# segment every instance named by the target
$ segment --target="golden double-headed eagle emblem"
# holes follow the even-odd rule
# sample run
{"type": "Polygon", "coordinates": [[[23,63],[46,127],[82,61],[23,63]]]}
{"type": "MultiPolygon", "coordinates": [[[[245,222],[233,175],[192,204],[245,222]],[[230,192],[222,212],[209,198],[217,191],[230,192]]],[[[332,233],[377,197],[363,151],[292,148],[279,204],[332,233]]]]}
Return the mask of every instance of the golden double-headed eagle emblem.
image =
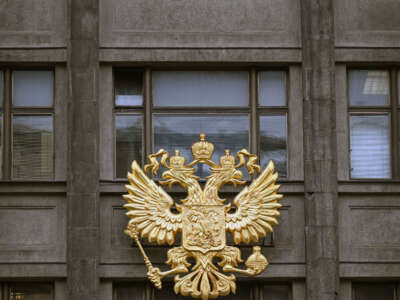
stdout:
{"type": "Polygon", "coordinates": [[[225,150],[225,155],[221,156],[218,165],[211,160],[215,145],[205,140],[205,134],[200,134],[200,141],[193,144],[191,149],[194,160],[188,164],[177,149],[172,157],[163,149],[148,156],[149,162],[142,170],[135,160],[132,164],[132,171],[128,173],[129,183],[126,187],[128,194],[122,196],[128,202],[124,206],[130,219],[125,233],[134,239],[143,255],[148,269],[148,277],[157,288],[161,288],[161,279],[175,273],[174,293],[204,300],[235,293],[236,288],[234,272],[251,276],[258,275],[267,267],[268,263],[259,246],[253,246],[253,252],[245,262],[246,269],[237,268],[243,262],[239,248],[226,245],[226,231],[232,233],[234,244],[256,242],[268,233],[273,231],[272,226],[277,225],[278,209],[282,206],[278,202],[283,196],[277,193],[279,187],[276,183],[279,174],[274,172],[274,165],[272,160],[262,173],[239,193],[234,199],[233,204],[224,204],[225,200],[220,198],[218,194],[220,187],[226,184],[241,185],[246,183],[239,168],[246,164],[249,174],[260,173],[260,166],[256,164],[258,157],[244,149],[237,153],[238,163],[229,150],[225,150]],[[167,264],[172,267],[167,272],[153,267],[140,242],[139,236],[152,242],[173,245],[177,233],[182,233],[182,245],[169,250],[167,264]],[[167,169],[162,174],[159,184],[171,186],[177,183],[187,190],[187,197],[178,204],[167,194],[163,188],[144,173],[148,171],[156,175],[161,165],[167,169]],[[210,166],[211,175],[207,177],[203,189],[193,167],[198,164],[206,164],[210,166]],[[194,258],[193,267],[188,258],[194,258]],[[177,213],[171,211],[174,205],[177,213]],[[217,267],[213,261],[217,261],[217,267]]]}

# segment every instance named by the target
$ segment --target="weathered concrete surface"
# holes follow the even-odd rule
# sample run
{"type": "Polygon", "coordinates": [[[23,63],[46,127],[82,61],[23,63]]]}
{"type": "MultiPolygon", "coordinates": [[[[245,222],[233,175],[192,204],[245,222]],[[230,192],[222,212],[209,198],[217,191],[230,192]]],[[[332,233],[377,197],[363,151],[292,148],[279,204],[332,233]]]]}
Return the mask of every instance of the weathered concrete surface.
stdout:
{"type": "Polygon", "coordinates": [[[334,32],[332,0],[301,0],[302,22],[303,68],[304,116],[304,166],[305,204],[306,270],[307,300],[332,300],[337,299],[339,283],[338,270],[338,209],[336,140],[335,117],[335,75],[334,52],[334,32]]]}
{"type": "Polygon", "coordinates": [[[85,1],[71,0],[70,4],[71,38],[68,51],[69,55],[70,100],[69,115],[69,148],[68,198],[67,236],[68,240],[67,253],[68,268],[67,272],[68,300],[79,300],[98,299],[99,282],[98,277],[99,249],[99,172],[98,137],[99,133],[98,126],[98,78],[99,69],[98,52],[98,0],[89,0],[85,1]]]}

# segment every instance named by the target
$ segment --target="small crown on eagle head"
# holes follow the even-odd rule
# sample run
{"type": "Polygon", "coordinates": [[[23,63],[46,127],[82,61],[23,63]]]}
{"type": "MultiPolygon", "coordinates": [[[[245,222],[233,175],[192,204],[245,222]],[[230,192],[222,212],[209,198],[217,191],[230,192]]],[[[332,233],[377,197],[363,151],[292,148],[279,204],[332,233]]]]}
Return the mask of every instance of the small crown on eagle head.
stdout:
{"type": "Polygon", "coordinates": [[[211,143],[205,140],[207,136],[203,133],[201,133],[200,136],[200,141],[193,144],[191,150],[192,150],[192,154],[195,160],[203,161],[206,160],[211,160],[214,150],[214,145],[211,143]]]}

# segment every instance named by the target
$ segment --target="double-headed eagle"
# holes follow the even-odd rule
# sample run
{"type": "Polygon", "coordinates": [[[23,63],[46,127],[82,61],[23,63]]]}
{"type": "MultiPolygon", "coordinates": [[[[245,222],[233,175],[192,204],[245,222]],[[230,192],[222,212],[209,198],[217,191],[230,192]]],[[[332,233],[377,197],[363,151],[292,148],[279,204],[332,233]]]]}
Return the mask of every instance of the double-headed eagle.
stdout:
{"type": "Polygon", "coordinates": [[[235,272],[252,276],[260,274],[268,265],[267,259],[262,255],[260,247],[254,245],[253,252],[245,262],[247,269],[236,268],[242,262],[240,250],[235,247],[226,245],[225,231],[232,233],[234,244],[256,242],[268,233],[273,231],[272,226],[277,224],[278,208],[282,207],[278,202],[283,196],[277,193],[279,187],[276,183],[279,174],[274,172],[274,165],[272,160],[259,177],[241,191],[233,200],[234,210],[231,204],[224,204],[225,200],[220,198],[218,194],[220,187],[226,184],[241,185],[247,183],[242,179],[243,173],[238,169],[246,164],[249,174],[260,171],[260,166],[256,164],[257,157],[244,149],[237,153],[238,161],[226,149],[218,164],[211,160],[214,149],[213,144],[205,140],[205,134],[200,134],[200,141],[192,144],[192,153],[194,160],[188,164],[177,149],[171,158],[168,152],[162,149],[148,157],[150,163],[142,170],[135,160],[132,164],[132,170],[128,175],[129,183],[126,187],[128,194],[122,196],[129,203],[124,205],[130,220],[125,233],[132,237],[137,243],[149,270],[147,276],[156,286],[161,289],[161,279],[172,274],[177,274],[174,279],[175,283],[174,289],[175,293],[205,300],[227,295],[236,291],[235,276],[231,274],[227,275],[222,272],[231,273],[235,272]],[[139,236],[152,242],[173,245],[177,233],[182,233],[182,245],[169,250],[167,263],[172,269],[163,272],[152,266],[140,243],[139,236]],[[171,186],[178,183],[187,190],[187,197],[177,204],[162,188],[146,175],[144,171],[150,171],[155,175],[162,164],[167,170],[162,173],[160,184],[171,186]],[[209,165],[211,172],[203,188],[199,183],[193,166],[200,163],[209,165]],[[194,267],[187,259],[195,258],[194,267]],[[213,262],[217,258],[219,269],[213,262]],[[177,213],[171,211],[174,205],[177,213]]]}

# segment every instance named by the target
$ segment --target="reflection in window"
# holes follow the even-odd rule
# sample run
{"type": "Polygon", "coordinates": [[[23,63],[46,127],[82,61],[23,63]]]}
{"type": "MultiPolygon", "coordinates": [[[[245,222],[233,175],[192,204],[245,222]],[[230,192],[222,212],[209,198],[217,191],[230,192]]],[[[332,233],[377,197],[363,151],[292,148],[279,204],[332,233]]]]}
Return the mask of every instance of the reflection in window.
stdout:
{"type": "Polygon", "coordinates": [[[9,283],[9,300],[52,300],[52,285],[43,283],[9,283]]]}
{"type": "Polygon", "coordinates": [[[144,300],[145,298],[145,284],[136,282],[131,282],[127,283],[121,283],[116,285],[114,290],[115,296],[115,300],[144,300]]]}
{"type": "Polygon", "coordinates": [[[289,300],[290,294],[290,287],[287,285],[264,285],[262,291],[262,300],[289,300]]]}
{"type": "Polygon", "coordinates": [[[395,284],[381,283],[366,283],[362,284],[354,284],[354,300],[393,300],[395,296],[395,284]]]}
{"type": "Polygon", "coordinates": [[[134,159],[140,164],[142,163],[142,123],[143,123],[141,115],[125,114],[120,114],[115,116],[116,142],[116,178],[125,178],[127,173],[130,169],[131,164],[134,159]]]}
{"type": "Polygon", "coordinates": [[[249,101],[248,72],[240,71],[235,72],[215,71],[153,71],[153,102],[154,106],[165,106],[208,107],[225,107],[230,106],[235,107],[242,106],[248,106],[249,101]]]}
{"type": "Polygon", "coordinates": [[[13,71],[13,91],[12,89],[13,97],[13,107],[51,107],[53,104],[53,71],[36,71],[13,71]]]}
{"type": "Polygon", "coordinates": [[[387,106],[389,103],[389,75],[388,71],[378,70],[351,70],[349,73],[349,97],[351,106],[387,106]]]}
{"type": "Polygon", "coordinates": [[[49,179],[53,177],[53,120],[51,115],[13,115],[13,137],[12,150],[13,172],[13,178],[18,179],[49,179]]]}
{"type": "MultiPolygon", "coordinates": [[[[195,115],[177,115],[155,114],[153,123],[154,129],[154,153],[162,148],[166,150],[171,154],[177,149],[181,151],[181,155],[185,157],[187,162],[192,161],[191,148],[187,145],[191,145],[195,142],[199,141],[199,135],[203,132],[207,134],[206,140],[212,142],[215,148],[213,158],[213,162],[219,162],[219,158],[224,154],[224,149],[230,149],[234,157],[238,151],[249,146],[249,119],[248,115],[209,115],[205,116],[195,115]]],[[[208,166],[204,165],[197,165],[196,175],[203,177],[208,176],[208,166]]]]}
{"type": "Polygon", "coordinates": [[[283,71],[264,71],[259,73],[259,106],[286,106],[286,86],[285,81],[286,73],[283,71]]]}
{"type": "Polygon", "coordinates": [[[351,175],[352,178],[391,178],[390,155],[390,143],[389,120],[389,115],[350,115],[350,123],[351,175]]]}
{"type": "Polygon", "coordinates": [[[270,160],[273,160],[275,164],[275,170],[279,172],[280,177],[287,177],[287,161],[286,138],[286,115],[265,115],[260,117],[260,162],[263,169],[266,166],[270,160]]]}
{"type": "Polygon", "coordinates": [[[142,72],[137,71],[123,70],[119,70],[114,73],[115,87],[115,106],[141,106],[143,103],[142,94],[143,96],[142,72]]]}

